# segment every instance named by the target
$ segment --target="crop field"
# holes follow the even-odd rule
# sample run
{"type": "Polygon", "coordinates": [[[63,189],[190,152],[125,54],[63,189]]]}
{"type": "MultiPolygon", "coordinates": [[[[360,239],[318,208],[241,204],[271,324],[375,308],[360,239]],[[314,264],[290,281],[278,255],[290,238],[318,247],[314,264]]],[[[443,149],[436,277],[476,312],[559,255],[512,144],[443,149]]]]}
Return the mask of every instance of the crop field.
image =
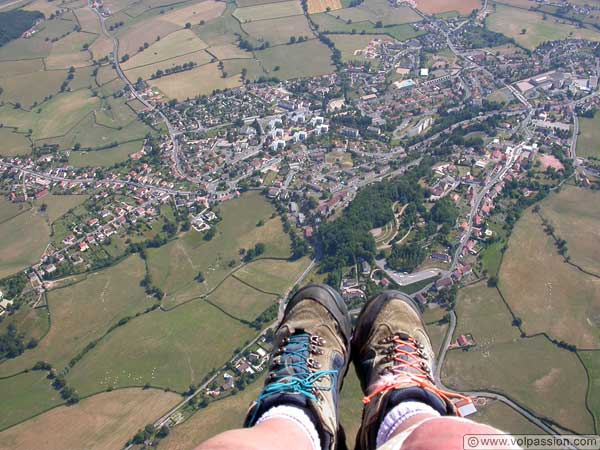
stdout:
{"type": "Polygon", "coordinates": [[[576,152],[578,156],[587,157],[600,157],[600,114],[595,114],[594,118],[588,118],[580,117],[579,120],[580,130],[577,142],[576,152]]]}
{"type": "Polygon", "coordinates": [[[307,20],[304,16],[294,16],[288,17],[250,22],[242,25],[242,28],[252,37],[260,42],[268,42],[272,45],[288,43],[291,37],[305,36],[311,38],[315,37],[314,36],[307,20]]]}
{"type": "Polygon", "coordinates": [[[76,33],[74,32],[54,43],[49,56],[45,60],[45,66],[47,70],[63,69],[67,69],[72,66],[77,68],[91,64],[91,54],[87,51],[83,50],[84,45],[91,45],[98,35],[89,33],[76,33]]]}
{"type": "Polygon", "coordinates": [[[326,46],[316,39],[292,45],[278,46],[255,52],[256,57],[261,63],[270,76],[274,76],[280,79],[289,79],[321,75],[332,73],[335,69],[330,60],[330,52],[327,46],[326,46]]]}
{"type": "Polygon", "coordinates": [[[320,13],[320,12],[331,11],[337,10],[343,8],[342,4],[340,0],[308,0],[307,5],[307,9],[309,14],[320,13]]]}
{"type": "Polygon", "coordinates": [[[43,59],[33,59],[31,60],[26,60],[6,61],[0,62],[0,74],[6,78],[11,76],[30,73],[44,70],[43,59]]]}
{"type": "Polygon", "coordinates": [[[502,33],[509,37],[514,38],[516,42],[524,47],[532,50],[545,41],[565,39],[588,39],[594,41],[600,40],[600,33],[584,28],[577,28],[576,26],[563,23],[558,23],[552,18],[544,20],[541,14],[498,4],[495,11],[487,19],[487,24],[490,30],[502,33]],[[525,30],[525,34],[522,34],[522,30],[525,30]]]}
{"type": "Polygon", "coordinates": [[[369,21],[374,24],[378,21],[382,21],[384,25],[402,24],[421,21],[421,17],[409,7],[394,7],[386,0],[367,0],[356,7],[342,9],[337,11],[330,12],[331,15],[344,21],[358,22],[369,21]]]}
{"type": "Polygon", "coordinates": [[[600,348],[600,337],[598,333],[598,326],[600,319],[600,279],[588,275],[565,263],[556,248],[553,239],[543,232],[541,219],[528,210],[518,222],[510,239],[500,270],[500,286],[504,296],[516,315],[523,320],[523,327],[529,335],[544,331],[554,338],[574,344],[583,349],[600,348]]]}
{"type": "Polygon", "coordinates": [[[121,319],[152,306],[152,301],[146,295],[139,283],[144,276],[144,265],[139,257],[131,257],[115,266],[90,275],[85,281],[63,288],[48,292],[48,301],[51,318],[51,329],[34,350],[27,351],[19,357],[3,362],[0,366],[0,375],[5,376],[33,366],[38,360],[45,360],[60,370],[90,342],[102,336],[110,326],[114,325],[121,319]]]}
{"type": "Polygon", "coordinates": [[[233,12],[237,9],[235,3],[227,3],[226,8],[221,16],[210,21],[206,22],[202,25],[195,25],[191,28],[200,38],[210,46],[229,44],[237,45],[238,35],[244,36],[244,33],[237,18],[233,16],[233,12]]]}
{"type": "Polygon", "coordinates": [[[542,336],[520,339],[519,330],[511,325],[512,318],[496,290],[480,284],[460,290],[456,311],[458,319],[454,339],[461,334],[471,333],[478,346],[467,351],[449,350],[442,374],[445,384],[458,390],[472,390],[485,389],[503,393],[540,415],[549,417],[557,423],[582,433],[593,431],[593,419],[585,407],[587,389],[587,378],[584,368],[575,354],[558,348],[542,336]]]}
{"type": "Polygon", "coordinates": [[[74,10],[74,13],[82,31],[97,34],[101,34],[101,28],[99,19],[95,12],[90,8],[85,7],[74,10]]]}
{"type": "Polygon", "coordinates": [[[0,222],[0,278],[3,278],[27,267],[38,260],[46,246],[49,238],[50,229],[43,217],[36,213],[32,210],[18,215],[6,221],[0,222]]]}
{"type": "Polygon", "coordinates": [[[66,133],[87,114],[92,112],[99,103],[98,98],[91,96],[90,90],[81,90],[54,97],[51,101],[41,107],[41,113],[37,116],[37,120],[34,127],[33,139],[39,139],[63,135],[66,133]]]}
{"type": "Polygon", "coordinates": [[[206,95],[211,93],[216,89],[224,89],[233,88],[241,85],[241,81],[240,77],[236,75],[223,77],[217,63],[211,63],[194,69],[167,76],[156,80],[152,80],[148,83],[154,87],[158,88],[166,97],[182,100],[200,95],[206,95]]]}
{"type": "Polygon", "coordinates": [[[0,198],[0,223],[3,223],[23,212],[30,208],[28,205],[21,204],[17,204],[10,202],[4,198],[0,198]]]}
{"type": "Polygon", "coordinates": [[[300,2],[296,0],[287,1],[260,5],[246,7],[236,9],[233,15],[242,23],[260,20],[272,19],[297,15],[301,15],[303,12],[300,2]]]}
{"type": "Polygon", "coordinates": [[[282,295],[287,291],[292,288],[297,279],[308,266],[310,262],[309,258],[305,257],[294,261],[268,260],[270,259],[258,260],[247,265],[235,272],[235,277],[252,286],[263,291],[282,295]]]}
{"type": "Polygon", "coordinates": [[[224,60],[224,69],[227,73],[232,74],[240,74],[244,68],[247,70],[246,79],[254,81],[265,75],[265,73],[259,62],[253,59],[233,59],[229,60],[224,60]]]}
{"type": "Polygon", "coordinates": [[[597,225],[600,218],[600,193],[586,189],[582,189],[572,186],[565,186],[559,194],[552,194],[541,205],[541,213],[555,228],[556,234],[567,241],[570,256],[573,262],[587,270],[600,274],[600,230],[597,225]]]}
{"type": "Polygon", "coordinates": [[[32,11],[41,11],[47,19],[52,13],[56,12],[58,8],[57,4],[48,2],[45,0],[35,0],[32,2],[28,2],[28,4],[22,8],[25,10],[32,11]]]}
{"type": "Polygon", "coordinates": [[[481,0],[416,0],[418,9],[429,14],[436,14],[455,11],[462,15],[469,15],[473,10],[481,8],[482,4],[481,0]]]}
{"type": "Polygon", "coordinates": [[[31,153],[31,143],[24,134],[16,132],[8,128],[2,127],[4,128],[0,128],[0,156],[8,156],[25,155],[31,153]]]}
{"type": "Polygon", "coordinates": [[[187,23],[198,24],[201,20],[208,21],[214,19],[220,16],[225,9],[225,2],[211,0],[208,0],[197,3],[181,8],[175,10],[163,15],[162,19],[175,24],[183,28],[187,23]]]}
{"type": "Polygon", "coordinates": [[[56,408],[30,420],[0,433],[0,450],[38,448],[42,447],[46,450],[55,450],[93,448],[100,450],[108,450],[119,448],[139,430],[155,419],[156,415],[174,406],[180,399],[179,395],[152,389],[126,389],[110,392],[102,393],[83,400],[76,405],[56,408]],[[68,423],[68,432],[64,431],[68,423]]]}
{"type": "Polygon", "coordinates": [[[239,250],[252,248],[256,243],[261,242],[267,246],[263,257],[280,257],[285,258],[290,256],[290,242],[288,237],[283,231],[280,218],[269,219],[273,211],[273,207],[255,192],[242,199],[230,201],[222,206],[223,221],[217,225],[217,234],[211,241],[204,241],[201,234],[191,231],[179,239],[157,249],[149,249],[148,254],[148,267],[154,283],[166,293],[165,302],[170,306],[208,292],[224,279],[231,270],[230,261],[236,265],[240,262],[239,250]],[[198,283],[194,279],[201,270],[205,278],[204,283],[198,283]],[[266,222],[262,227],[255,226],[260,219],[266,222]]]}
{"type": "Polygon", "coordinates": [[[152,43],[146,50],[138,53],[122,64],[123,70],[127,70],[137,67],[150,65],[159,62],[168,60],[179,56],[193,53],[204,49],[208,46],[201,40],[190,30],[185,29],[177,31],[158,41],[152,43]]]}
{"type": "Polygon", "coordinates": [[[496,400],[486,400],[485,406],[477,406],[478,412],[470,416],[469,419],[485,424],[493,426],[503,431],[513,434],[545,434],[542,430],[508,406],[501,402],[496,400]]]}
{"type": "MultiPolygon", "coordinates": [[[[14,377],[0,380],[0,394],[3,406],[0,410],[0,431],[12,425],[59,404],[64,403],[59,393],[51,387],[51,383],[46,377],[46,372],[30,371],[32,372],[20,374],[14,377]]],[[[0,432],[0,448],[2,448],[5,441],[0,432]]]]}
{"type": "Polygon", "coordinates": [[[71,384],[83,395],[105,390],[109,387],[144,386],[147,382],[152,386],[168,388],[182,392],[192,383],[197,383],[212,369],[221,366],[230,359],[235,349],[254,336],[256,331],[229,317],[218,309],[202,300],[197,300],[167,312],[158,310],[134,319],[130,323],[116,329],[105,338],[76,365],[71,370],[67,378],[70,386],[71,384]]]}

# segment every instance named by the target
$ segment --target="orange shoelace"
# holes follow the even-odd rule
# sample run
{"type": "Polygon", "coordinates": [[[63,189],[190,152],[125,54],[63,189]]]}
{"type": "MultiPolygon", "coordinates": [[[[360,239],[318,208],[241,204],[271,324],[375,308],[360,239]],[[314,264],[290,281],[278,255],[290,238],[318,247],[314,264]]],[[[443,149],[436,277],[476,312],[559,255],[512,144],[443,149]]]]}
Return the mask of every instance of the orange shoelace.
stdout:
{"type": "Polygon", "coordinates": [[[403,339],[396,334],[385,341],[394,344],[392,353],[387,357],[389,361],[393,361],[397,364],[391,369],[391,373],[389,377],[382,375],[381,380],[377,385],[374,391],[363,398],[363,403],[368,404],[378,395],[399,388],[407,383],[426,390],[436,395],[448,403],[452,403],[452,399],[456,399],[470,401],[470,398],[461,394],[440,389],[435,385],[427,367],[423,360],[423,356],[419,344],[411,337],[403,339]],[[409,372],[402,370],[408,368],[412,368],[417,372],[409,372]]]}

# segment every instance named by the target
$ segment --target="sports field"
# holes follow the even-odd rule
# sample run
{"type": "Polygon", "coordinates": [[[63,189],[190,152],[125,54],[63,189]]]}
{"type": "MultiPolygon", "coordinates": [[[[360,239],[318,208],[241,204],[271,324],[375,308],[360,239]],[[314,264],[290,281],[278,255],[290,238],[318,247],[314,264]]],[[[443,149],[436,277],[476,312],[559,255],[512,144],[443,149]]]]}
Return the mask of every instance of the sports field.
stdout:
{"type": "Polygon", "coordinates": [[[600,157],[600,114],[595,114],[594,118],[588,118],[580,117],[579,120],[580,131],[578,136],[576,152],[577,156],[586,157],[600,157]]]}
{"type": "Polygon", "coordinates": [[[101,394],[80,401],[77,405],[59,407],[21,424],[0,433],[0,449],[5,450],[43,448],[47,450],[58,450],[92,448],[100,450],[109,450],[123,447],[125,442],[148,423],[152,423],[156,416],[174,406],[180,399],[179,395],[152,389],[125,389],[101,394]],[[68,427],[68,433],[64,430],[68,427]]]}
{"type": "Polygon", "coordinates": [[[583,366],[575,354],[558,348],[542,336],[520,339],[518,329],[512,326],[512,318],[497,292],[481,283],[461,290],[457,302],[457,326],[453,339],[462,334],[471,333],[478,346],[467,351],[452,350],[448,352],[442,375],[443,382],[450,387],[461,390],[488,390],[503,393],[540,415],[548,417],[560,424],[581,433],[593,431],[593,418],[586,409],[587,377],[583,366]]]}
{"type": "Polygon", "coordinates": [[[600,40],[600,33],[584,28],[578,28],[574,25],[558,23],[551,17],[544,21],[542,14],[508,6],[497,4],[496,10],[486,18],[487,24],[490,30],[501,33],[511,38],[524,47],[532,50],[542,43],[548,41],[566,39],[588,39],[594,41],[600,40]],[[521,30],[525,30],[524,35],[521,30]]]}
{"type": "Polygon", "coordinates": [[[152,306],[152,300],[148,298],[139,283],[144,276],[144,264],[138,256],[132,256],[115,266],[90,275],[85,281],[60,289],[53,290],[48,293],[48,301],[51,319],[50,331],[39,343],[35,349],[27,351],[17,358],[5,361],[0,366],[0,375],[6,376],[31,367],[38,361],[45,360],[60,370],[88,344],[101,336],[121,319],[152,306]],[[127,285],[127,290],[122,289],[127,285]]]}
{"type": "MultiPolygon", "coordinates": [[[[517,316],[523,320],[523,328],[529,334],[546,332],[555,339],[565,341],[584,349],[600,348],[600,336],[598,332],[600,313],[600,279],[586,274],[564,262],[563,257],[559,255],[553,239],[544,233],[540,218],[528,210],[518,222],[509,241],[500,271],[500,287],[507,301],[517,316]]],[[[540,206],[544,209],[545,202],[540,206]]]]}

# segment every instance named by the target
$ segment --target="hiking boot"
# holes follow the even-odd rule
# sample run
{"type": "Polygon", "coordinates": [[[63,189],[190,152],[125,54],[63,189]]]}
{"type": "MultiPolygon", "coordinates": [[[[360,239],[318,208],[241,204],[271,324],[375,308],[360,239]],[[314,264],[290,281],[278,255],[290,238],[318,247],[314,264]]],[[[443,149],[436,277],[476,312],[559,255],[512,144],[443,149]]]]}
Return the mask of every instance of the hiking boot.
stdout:
{"type": "Polygon", "coordinates": [[[362,424],[357,436],[356,449],[376,449],[376,440],[379,427],[386,414],[400,402],[409,400],[418,401],[428,404],[442,415],[456,415],[456,410],[450,398],[458,395],[442,391],[436,387],[433,373],[435,356],[418,307],[409,296],[397,291],[386,291],[367,303],[359,315],[354,334],[352,356],[365,398],[362,424]]]}
{"type": "Polygon", "coordinates": [[[274,406],[282,405],[295,406],[303,409],[312,420],[318,432],[323,450],[332,450],[345,445],[345,440],[339,426],[338,413],[339,392],[350,361],[351,321],[342,297],[331,287],[324,285],[309,285],[298,291],[288,303],[282,321],[274,335],[274,347],[269,364],[269,370],[263,391],[251,406],[245,421],[246,428],[254,425],[261,415],[274,406]]]}

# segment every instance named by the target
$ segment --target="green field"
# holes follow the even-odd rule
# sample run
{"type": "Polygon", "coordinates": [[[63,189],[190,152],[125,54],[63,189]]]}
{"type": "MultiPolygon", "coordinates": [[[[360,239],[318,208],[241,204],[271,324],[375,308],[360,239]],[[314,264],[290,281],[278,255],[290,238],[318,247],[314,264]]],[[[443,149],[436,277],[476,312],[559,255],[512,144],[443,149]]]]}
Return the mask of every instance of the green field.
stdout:
{"type": "Polygon", "coordinates": [[[600,428],[600,352],[594,351],[589,351],[587,352],[580,352],[579,354],[585,366],[589,376],[589,384],[590,382],[587,399],[589,407],[594,415],[595,427],[596,434],[600,428]]]}
{"type": "Polygon", "coordinates": [[[8,156],[6,157],[21,155],[25,155],[31,153],[31,143],[24,134],[16,132],[8,128],[0,128],[0,142],[3,142],[0,146],[0,156],[8,156]]]}
{"type": "MultiPolygon", "coordinates": [[[[60,393],[55,390],[51,387],[51,381],[46,378],[46,372],[30,371],[32,372],[22,374],[9,378],[0,380],[0,396],[3,406],[0,410],[0,431],[34,415],[44,411],[56,405],[63,403],[60,393]]],[[[0,434],[0,442],[3,438],[0,434]]]]}
{"type": "Polygon", "coordinates": [[[299,275],[307,268],[310,263],[309,258],[307,257],[295,261],[267,260],[259,260],[245,266],[235,272],[235,277],[254,287],[267,292],[271,292],[282,295],[287,291],[292,288],[299,275]]]}
{"type": "Polygon", "coordinates": [[[486,399],[486,406],[478,406],[478,412],[470,416],[469,419],[485,424],[493,426],[503,431],[513,434],[542,434],[545,432],[508,406],[499,401],[486,399]]]}
{"type": "Polygon", "coordinates": [[[218,309],[202,300],[197,300],[165,313],[158,310],[135,319],[111,333],[94,349],[85,356],[69,373],[68,382],[84,395],[104,390],[110,387],[143,386],[147,383],[153,386],[168,388],[182,392],[192,383],[198,383],[210,370],[221,366],[232,357],[233,352],[247,340],[256,335],[256,331],[229,317],[218,309]]]}
{"type": "Polygon", "coordinates": [[[74,151],[69,154],[69,164],[75,167],[106,166],[110,166],[128,159],[129,155],[138,151],[139,151],[142,145],[142,141],[134,141],[129,143],[121,144],[114,148],[108,149],[89,151],[74,151]]]}
{"type": "Polygon", "coordinates": [[[504,34],[509,37],[515,39],[516,42],[526,48],[533,50],[542,43],[548,41],[566,39],[587,39],[595,41],[600,40],[600,33],[584,28],[578,28],[575,26],[556,22],[554,18],[550,17],[546,20],[543,20],[543,15],[538,13],[499,4],[497,4],[495,10],[487,19],[487,24],[490,30],[504,34]],[[521,34],[523,29],[526,30],[525,34],[521,34]]]}
{"type": "Polygon", "coordinates": [[[268,42],[272,45],[287,44],[291,37],[296,37],[305,36],[312,39],[314,35],[308,23],[308,20],[303,16],[294,16],[250,22],[242,25],[243,30],[259,42],[268,42]]]}
{"type": "Polygon", "coordinates": [[[328,33],[357,34],[385,34],[401,41],[410,39],[426,33],[420,30],[416,30],[413,26],[409,24],[391,25],[380,28],[376,28],[373,22],[367,21],[348,23],[334,16],[333,13],[320,13],[311,15],[312,20],[318,25],[320,31],[328,33]]]}
{"type": "Polygon", "coordinates": [[[250,322],[277,301],[277,296],[273,294],[261,292],[241,282],[233,277],[228,277],[216,291],[208,296],[209,301],[220,308],[226,313],[233,317],[250,322]]]}
{"type": "Polygon", "coordinates": [[[574,263],[589,271],[600,274],[600,230],[597,225],[600,220],[600,194],[596,191],[569,186],[565,186],[559,194],[549,196],[541,205],[541,213],[555,228],[556,234],[568,242],[569,255],[574,263]]]}
{"type": "Polygon", "coordinates": [[[0,375],[5,376],[32,367],[38,360],[45,360],[60,370],[90,342],[100,337],[121,319],[152,306],[152,300],[148,298],[139,283],[144,276],[144,263],[136,256],[132,256],[115,266],[90,275],[86,280],[65,288],[53,290],[48,293],[48,301],[51,318],[51,329],[34,350],[27,351],[17,358],[3,362],[0,366],[0,375]]]}
{"type": "Polygon", "coordinates": [[[293,0],[291,1],[285,1],[274,3],[238,8],[233,15],[242,23],[254,21],[301,15],[303,12],[300,2],[293,0]]]}
{"type": "Polygon", "coordinates": [[[47,208],[44,214],[50,224],[52,223],[62,216],[68,211],[84,202],[89,197],[86,195],[56,195],[50,194],[37,201],[34,203],[38,208],[43,204],[47,208]]]}
{"type": "Polygon", "coordinates": [[[167,76],[156,80],[149,81],[150,85],[157,88],[168,97],[183,100],[200,95],[209,95],[216,89],[224,89],[233,88],[241,85],[241,81],[240,77],[236,75],[223,78],[221,72],[218,68],[216,63],[211,63],[194,69],[167,76]]]}
{"type": "Polygon", "coordinates": [[[334,72],[335,68],[331,62],[329,48],[317,40],[310,40],[305,42],[291,45],[278,46],[255,52],[256,59],[259,60],[269,75],[281,79],[290,79],[321,75],[334,72]]]}
{"type": "MultiPolygon", "coordinates": [[[[344,62],[353,61],[368,61],[368,59],[361,55],[355,55],[355,51],[365,49],[369,43],[376,39],[382,39],[381,35],[353,35],[342,34],[338,35],[331,35],[331,38],[337,49],[341,51],[342,55],[342,59],[344,62]]],[[[383,38],[388,39],[386,35],[383,38]]]]}
{"type": "MultiPolygon", "coordinates": [[[[178,395],[152,389],[127,389],[99,394],[82,400],[76,405],[58,407],[0,433],[0,450],[31,449],[40,448],[40,430],[43,430],[43,448],[48,450],[77,449],[93,448],[95,450],[108,450],[122,448],[125,442],[148,423],[153,422],[157,415],[173,407],[181,399],[178,395]],[[68,425],[68,432],[64,431],[68,425]]],[[[44,380],[48,385],[50,380],[44,380]]]]}
{"type": "Polygon", "coordinates": [[[374,24],[378,21],[382,21],[384,26],[401,24],[415,22],[419,22],[422,18],[409,7],[394,7],[386,0],[367,0],[356,7],[346,8],[330,12],[329,14],[346,22],[360,22],[369,21],[374,24]]]}
{"type": "MultiPolygon", "coordinates": [[[[18,215],[10,219],[0,223],[0,278],[3,278],[25,268],[38,261],[48,242],[50,230],[48,225],[42,216],[31,210],[18,215]]],[[[0,204],[4,203],[3,199],[0,204]]]]}
{"type": "MultiPolygon", "coordinates": [[[[540,219],[529,210],[519,220],[510,238],[500,271],[500,287],[504,296],[516,315],[523,320],[523,328],[529,334],[545,332],[556,339],[566,341],[583,349],[600,348],[600,337],[598,330],[600,311],[600,298],[598,294],[600,287],[600,279],[585,274],[574,267],[565,263],[563,257],[559,255],[553,239],[544,233],[540,219]]],[[[564,218],[568,226],[575,227],[578,223],[570,221],[571,215],[564,218]]],[[[546,202],[542,202],[541,207],[545,208],[546,202]]]]}
{"type": "Polygon", "coordinates": [[[585,157],[600,157],[600,114],[595,114],[594,118],[585,118],[583,117],[579,118],[580,131],[578,136],[576,152],[578,156],[585,157]]]}
{"type": "Polygon", "coordinates": [[[495,289],[487,288],[483,283],[460,290],[456,308],[457,322],[454,339],[461,334],[471,333],[478,346],[467,351],[452,350],[448,352],[442,375],[445,384],[459,390],[489,390],[503,393],[541,416],[550,418],[561,425],[582,433],[593,432],[593,419],[585,407],[587,388],[587,377],[583,367],[574,353],[559,349],[542,336],[521,339],[517,328],[511,326],[512,318],[495,289]]]}
{"type": "Polygon", "coordinates": [[[223,280],[232,269],[229,262],[233,261],[235,267],[240,261],[240,249],[249,249],[259,242],[266,244],[265,257],[280,257],[285,258],[290,256],[290,240],[283,232],[280,218],[270,218],[275,209],[258,193],[253,192],[240,199],[233,200],[223,204],[221,211],[223,219],[217,226],[217,235],[211,240],[206,242],[201,234],[191,231],[180,238],[158,249],[149,249],[148,254],[148,267],[154,283],[166,293],[165,303],[170,306],[207,293],[223,280]],[[193,280],[199,272],[203,272],[206,282],[200,283],[193,280]],[[262,219],[266,224],[260,228],[255,225],[262,219]]]}

